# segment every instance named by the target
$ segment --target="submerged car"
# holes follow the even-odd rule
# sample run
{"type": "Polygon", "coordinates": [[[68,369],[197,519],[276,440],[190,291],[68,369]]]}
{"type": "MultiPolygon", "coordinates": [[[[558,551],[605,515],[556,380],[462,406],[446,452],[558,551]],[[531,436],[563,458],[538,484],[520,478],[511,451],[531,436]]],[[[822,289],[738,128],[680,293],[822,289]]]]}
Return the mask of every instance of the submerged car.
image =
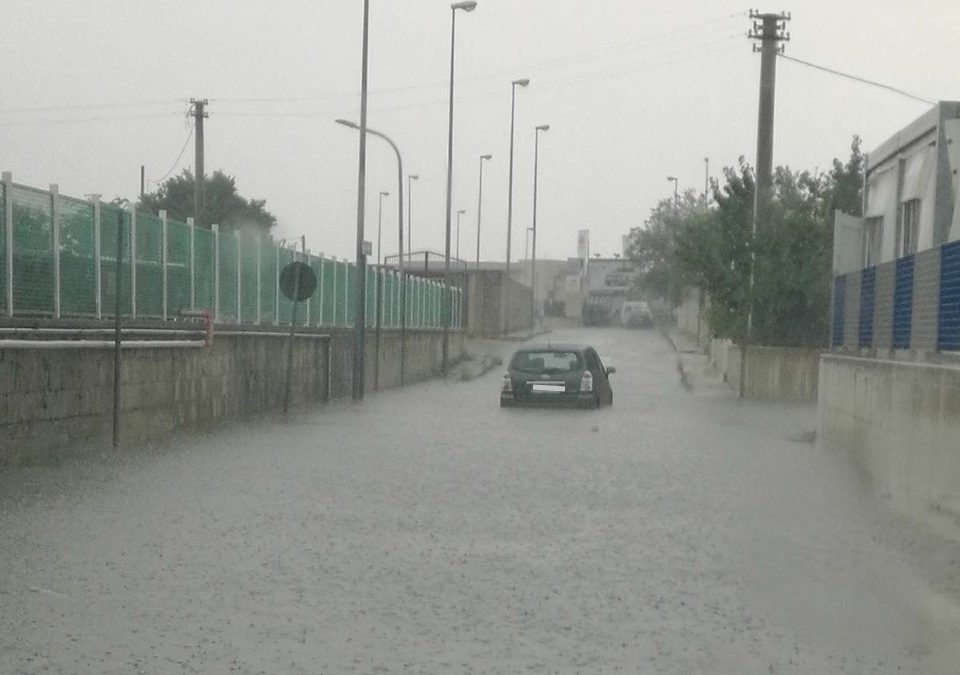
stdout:
{"type": "Polygon", "coordinates": [[[652,314],[646,302],[642,301],[627,301],[623,303],[621,310],[621,322],[624,327],[641,327],[648,328],[653,326],[653,319],[652,314]]]}
{"type": "Polygon", "coordinates": [[[575,407],[592,408],[613,404],[613,394],[608,375],[615,373],[615,368],[605,367],[594,347],[571,344],[549,344],[525,346],[514,354],[502,381],[500,400],[501,407],[512,407],[526,405],[563,405],[575,407]]]}

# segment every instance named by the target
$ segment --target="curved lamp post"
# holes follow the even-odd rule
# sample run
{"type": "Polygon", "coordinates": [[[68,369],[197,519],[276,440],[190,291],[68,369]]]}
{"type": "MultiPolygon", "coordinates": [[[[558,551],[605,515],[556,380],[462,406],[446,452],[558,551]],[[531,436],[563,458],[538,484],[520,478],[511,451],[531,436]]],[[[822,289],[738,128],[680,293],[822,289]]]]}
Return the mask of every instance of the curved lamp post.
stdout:
{"type": "Polygon", "coordinates": [[[550,126],[547,124],[535,126],[535,153],[534,176],[533,201],[532,237],[531,248],[531,295],[532,299],[531,308],[531,333],[535,327],[536,313],[536,278],[535,274],[536,262],[537,209],[538,181],[538,158],[539,138],[540,132],[549,130],[550,126]]]}
{"type": "Polygon", "coordinates": [[[479,270],[480,264],[480,243],[481,221],[482,202],[483,170],[484,161],[492,159],[492,155],[490,154],[480,155],[479,185],[478,196],[477,223],[476,265],[476,269],[479,270]]]}

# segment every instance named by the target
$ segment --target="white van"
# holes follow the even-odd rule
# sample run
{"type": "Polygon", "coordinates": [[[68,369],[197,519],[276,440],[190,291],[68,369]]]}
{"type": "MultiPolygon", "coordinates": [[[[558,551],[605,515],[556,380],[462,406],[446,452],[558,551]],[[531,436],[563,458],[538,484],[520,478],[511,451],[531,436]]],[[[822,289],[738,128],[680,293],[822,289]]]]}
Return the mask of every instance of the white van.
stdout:
{"type": "Polygon", "coordinates": [[[653,327],[653,322],[652,315],[647,303],[643,301],[625,301],[621,308],[620,316],[622,325],[626,327],[653,327]]]}

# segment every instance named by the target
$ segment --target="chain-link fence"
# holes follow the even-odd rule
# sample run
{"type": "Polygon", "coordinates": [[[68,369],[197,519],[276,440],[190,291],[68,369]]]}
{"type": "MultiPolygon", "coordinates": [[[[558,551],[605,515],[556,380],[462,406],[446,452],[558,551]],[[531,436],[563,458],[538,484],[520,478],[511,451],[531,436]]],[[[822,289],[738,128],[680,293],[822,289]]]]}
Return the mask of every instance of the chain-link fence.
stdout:
{"type": "Polygon", "coordinates": [[[910,349],[920,351],[960,351],[960,240],[859,271],[836,277],[834,281],[831,341],[834,349],[910,349]]]}
{"type": "Polygon", "coordinates": [[[357,307],[356,290],[359,278],[356,264],[297,251],[254,232],[198,229],[192,225],[106,203],[61,196],[55,188],[47,191],[13,183],[6,173],[0,187],[0,313],[5,316],[80,317],[101,318],[114,316],[118,306],[122,316],[133,318],[176,319],[182,310],[209,309],[218,322],[253,324],[291,324],[294,304],[279,291],[280,270],[294,260],[306,262],[317,275],[317,287],[312,297],[297,308],[297,325],[348,328],[359,318],[372,328],[377,324],[378,301],[384,328],[401,326],[401,294],[406,292],[406,326],[423,329],[441,329],[446,316],[452,329],[459,330],[462,305],[462,289],[445,289],[438,281],[408,275],[402,281],[396,269],[368,267],[365,282],[366,295],[361,307],[357,307]],[[118,242],[122,247],[118,299],[117,258],[118,242]]]}

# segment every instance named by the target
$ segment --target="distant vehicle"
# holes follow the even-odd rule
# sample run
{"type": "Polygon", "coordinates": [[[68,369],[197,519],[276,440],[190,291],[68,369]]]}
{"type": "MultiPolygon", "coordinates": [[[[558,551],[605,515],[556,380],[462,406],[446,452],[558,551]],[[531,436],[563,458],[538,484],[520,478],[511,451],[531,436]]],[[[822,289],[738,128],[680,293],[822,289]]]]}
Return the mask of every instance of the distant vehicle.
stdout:
{"type": "Polygon", "coordinates": [[[622,306],[620,316],[622,325],[628,327],[653,327],[653,316],[647,303],[643,301],[625,301],[622,306]]]}
{"type": "Polygon", "coordinates": [[[614,367],[605,367],[595,349],[589,346],[570,344],[527,345],[513,355],[502,381],[500,400],[501,407],[512,407],[526,405],[560,405],[587,408],[594,408],[613,404],[613,393],[608,376],[616,371],[614,367]]]}
{"type": "Polygon", "coordinates": [[[581,321],[583,325],[592,326],[610,325],[611,321],[610,312],[605,306],[593,303],[585,303],[582,308],[581,321]]]}

